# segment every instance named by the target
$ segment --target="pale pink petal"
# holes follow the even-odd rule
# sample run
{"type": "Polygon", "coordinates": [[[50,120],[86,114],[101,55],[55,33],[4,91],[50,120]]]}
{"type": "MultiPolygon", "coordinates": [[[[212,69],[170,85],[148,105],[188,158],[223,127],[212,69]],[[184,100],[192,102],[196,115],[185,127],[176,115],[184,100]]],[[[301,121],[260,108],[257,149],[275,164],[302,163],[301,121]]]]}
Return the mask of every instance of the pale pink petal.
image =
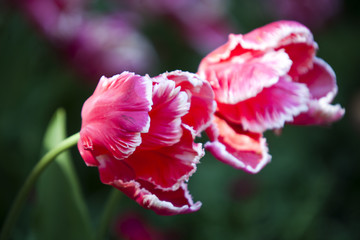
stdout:
{"type": "Polygon", "coordinates": [[[255,29],[252,31],[244,35],[242,45],[244,48],[251,49],[263,50],[271,48],[276,48],[280,46],[292,44],[297,43],[307,43],[312,44],[313,40],[313,36],[309,29],[300,23],[293,21],[289,21],[284,20],[280,21],[276,21],[255,29]]]}
{"type": "MultiPolygon", "coordinates": [[[[152,83],[150,78],[138,76],[132,73],[125,72],[110,78],[102,77],[93,95],[84,103],[82,111],[82,127],[80,133],[80,141],[79,148],[83,149],[79,152],[88,151],[92,151],[95,157],[108,151],[117,159],[122,159],[127,157],[135,151],[136,147],[141,144],[141,138],[140,133],[149,131],[150,122],[149,113],[152,103],[151,97],[152,83]]],[[[95,163],[89,160],[89,166],[95,163]]]]}
{"type": "Polygon", "coordinates": [[[266,145],[266,141],[260,133],[253,133],[242,129],[240,125],[231,124],[220,117],[215,116],[213,125],[206,130],[209,137],[210,141],[205,144],[205,148],[218,160],[235,168],[242,169],[251,173],[257,173],[270,161],[271,157],[268,153],[268,149],[266,145]]]}
{"type": "Polygon", "coordinates": [[[181,87],[181,91],[186,91],[190,98],[191,105],[190,106],[189,113],[182,118],[182,122],[192,127],[198,135],[210,125],[212,117],[216,109],[216,103],[214,100],[214,94],[209,83],[203,80],[196,74],[177,70],[172,72],[161,74],[170,80],[174,81],[176,85],[181,87]]]}
{"type": "Polygon", "coordinates": [[[308,109],[307,105],[309,98],[309,93],[305,84],[292,82],[285,78],[281,78],[278,83],[268,88],[264,88],[264,90],[256,96],[234,105],[218,103],[218,110],[227,120],[242,125],[244,129],[254,132],[263,132],[266,130],[271,129],[282,128],[286,121],[292,121],[295,116],[308,109]]]}
{"type": "Polygon", "coordinates": [[[204,154],[204,152],[200,143],[194,143],[194,131],[186,125],[182,124],[183,134],[179,142],[171,146],[148,151],[137,151],[131,156],[125,160],[130,167],[134,170],[137,179],[141,179],[154,184],[156,188],[160,188],[164,190],[176,190],[182,182],[186,181],[196,170],[196,165],[204,154]]]}
{"type": "Polygon", "coordinates": [[[309,109],[307,112],[303,113],[296,117],[295,118],[291,123],[293,124],[300,125],[327,125],[332,123],[341,119],[345,113],[345,109],[342,108],[339,104],[333,105],[329,104],[325,99],[325,102],[323,98],[319,100],[312,100],[308,103],[308,107],[309,109]]]}
{"type": "Polygon", "coordinates": [[[185,183],[181,184],[181,185],[177,190],[173,191],[164,191],[156,188],[152,185],[148,183],[139,181],[129,181],[115,180],[112,185],[117,188],[123,192],[129,197],[137,202],[138,204],[147,209],[150,209],[160,215],[169,215],[182,214],[194,212],[199,210],[201,206],[201,202],[194,203],[185,183]]]}
{"type": "Polygon", "coordinates": [[[265,88],[276,84],[281,76],[285,75],[290,69],[292,62],[284,51],[281,50],[277,51],[272,51],[265,53],[252,53],[244,54],[227,61],[209,65],[201,65],[200,63],[199,72],[200,76],[209,81],[215,93],[215,99],[219,102],[227,104],[235,104],[239,102],[255,96],[265,88]]]}
{"type": "Polygon", "coordinates": [[[345,112],[345,111],[339,104],[335,105],[331,105],[332,100],[333,100],[337,93],[336,77],[334,72],[330,66],[326,62],[318,58],[314,58],[314,67],[310,71],[305,74],[300,76],[299,81],[306,84],[310,91],[311,98],[308,104],[309,110],[301,114],[294,119],[293,124],[306,125],[326,125],[336,121],[342,118],[345,112]]]}
{"type": "Polygon", "coordinates": [[[150,128],[147,133],[142,134],[142,143],[139,148],[142,150],[156,149],[161,147],[173,145],[179,141],[182,135],[182,128],[181,126],[182,122],[181,118],[188,113],[190,106],[188,95],[184,92],[181,92],[179,87],[175,87],[175,82],[164,79],[157,79],[158,83],[154,83],[153,90],[153,104],[152,109],[149,114],[151,121],[150,128]]]}
{"type": "Polygon", "coordinates": [[[313,36],[309,29],[300,23],[293,21],[277,21],[256,29],[244,35],[241,42],[241,46],[246,49],[253,49],[267,51],[270,49],[284,49],[289,56],[293,63],[293,64],[288,74],[293,77],[299,74],[305,73],[308,69],[312,67],[312,61],[318,47],[314,41],[313,36]]]}
{"type": "Polygon", "coordinates": [[[277,21],[258,28],[246,34],[230,34],[228,42],[216,49],[205,57],[204,61],[208,64],[229,60],[244,53],[252,50],[257,51],[264,51],[276,49],[287,45],[296,44],[305,44],[317,48],[317,46],[309,29],[297,22],[291,21],[277,21]]]}
{"type": "MultiPolygon", "coordinates": [[[[292,61],[292,66],[288,73],[292,78],[299,74],[302,74],[312,67],[312,61],[318,47],[309,29],[299,23],[291,21],[277,21],[256,29],[244,35],[240,34],[230,34],[228,42],[207,55],[201,62],[199,68],[199,73],[202,73],[212,65],[216,64],[229,62],[238,57],[243,58],[247,55],[256,54],[260,52],[264,53],[283,49],[292,61]]],[[[216,86],[216,82],[211,85],[216,86]]],[[[209,72],[206,77],[209,77],[209,72]]],[[[215,80],[209,80],[210,82],[215,80]]]]}

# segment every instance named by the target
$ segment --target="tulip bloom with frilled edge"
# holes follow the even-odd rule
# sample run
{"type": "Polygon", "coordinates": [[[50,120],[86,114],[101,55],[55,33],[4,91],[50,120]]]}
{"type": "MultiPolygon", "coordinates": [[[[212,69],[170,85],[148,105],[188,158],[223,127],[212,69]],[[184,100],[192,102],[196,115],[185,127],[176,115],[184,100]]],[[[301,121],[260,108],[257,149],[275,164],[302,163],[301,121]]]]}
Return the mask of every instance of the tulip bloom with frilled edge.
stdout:
{"type": "Polygon", "coordinates": [[[317,124],[324,125],[329,124],[341,118],[345,112],[340,105],[330,105],[337,92],[336,78],[332,68],[324,61],[315,56],[318,47],[309,29],[299,23],[291,21],[278,21],[256,29],[244,35],[238,35],[230,34],[228,42],[216,49],[205,57],[201,62],[197,73],[209,82],[214,90],[217,107],[216,115],[212,124],[207,130],[210,141],[204,146],[217,158],[223,162],[255,174],[271,160],[262,133],[269,129],[278,129],[283,127],[285,123],[306,125],[317,124]]]}
{"type": "Polygon", "coordinates": [[[165,73],[153,78],[146,76],[141,76],[128,72],[108,78],[102,76],[94,93],[84,104],[82,111],[82,125],[78,147],[81,155],[87,165],[98,167],[101,181],[105,184],[111,185],[123,192],[142,206],[162,215],[169,215],[194,212],[200,208],[201,202],[194,203],[188,191],[186,182],[196,170],[196,165],[204,154],[203,145],[194,142],[195,137],[202,131],[210,125],[216,108],[213,92],[208,82],[202,80],[195,74],[178,71],[165,73]]]}

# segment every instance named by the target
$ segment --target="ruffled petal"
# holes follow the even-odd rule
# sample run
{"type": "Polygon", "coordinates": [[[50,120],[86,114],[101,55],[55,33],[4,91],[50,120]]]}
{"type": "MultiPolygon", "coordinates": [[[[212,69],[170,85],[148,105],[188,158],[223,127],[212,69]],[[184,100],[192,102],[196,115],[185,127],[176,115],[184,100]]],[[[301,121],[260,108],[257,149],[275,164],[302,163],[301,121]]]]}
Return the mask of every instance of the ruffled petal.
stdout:
{"type": "MultiPolygon", "coordinates": [[[[82,111],[82,128],[80,132],[80,142],[79,147],[80,153],[86,151],[91,151],[94,156],[101,155],[108,151],[117,159],[122,159],[127,157],[135,151],[136,147],[141,144],[141,138],[140,133],[149,131],[150,121],[149,113],[152,103],[151,95],[152,87],[152,82],[150,78],[137,75],[128,72],[124,72],[111,78],[102,77],[93,95],[84,103],[82,111]]],[[[94,165],[94,160],[89,160],[88,165],[94,165]]]]}
{"type": "Polygon", "coordinates": [[[286,121],[292,121],[294,117],[298,115],[302,112],[308,110],[309,92],[305,84],[292,82],[285,78],[281,78],[278,83],[268,88],[264,88],[264,90],[256,96],[234,105],[218,103],[218,110],[224,118],[232,122],[243,125],[244,130],[255,132],[263,132],[269,129],[282,128],[286,121]]]}
{"type": "Polygon", "coordinates": [[[330,65],[329,65],[323,60],[319,58],[314,58],[313,63],[314,61],[313,68],[305,74],[301,75],[297,81],[303,83],[308,87],[312,99],[316,99],[327,98],[329,104],[333,100],[338,90],[336,82],[336,76],[333,70],[330,65]]]}
{"type": "Polygon", "coordinates": [[[235,104],[239,102],[255,96],[265,88],[273,85],[277,83],[280,77],[285,75],[289,70],[292,64],[292,62],[283,50],[277,51],[270,51],[266,53],[260,53],[254,54],[250,53],[241,55],[234,58],[227,62],[222,62],[206,66],[200,64],[199,72],[200,76],[209,81],[215,93],[215,99],[219,102],[227,104],[235,104]]]}
{"type": "Polygon", "coordinates": [[[160,188],[164,190],[176,190],[182,182],[187,181],[190,176],[196,171],[196,165],[204,154],[201,143],[194,143],[194,131],[186,125],[182,125],[183,134],[179,142],[171,146],[148,151],[137,151],[131,156],[125,160],[130,167],[134,170],[137,179],[141,179],[154,184],[155,188],[160,188]]]}
{"type": "MultiPolygon", "coordinates": [[[[202,73],[212,65],[220,63],[227,63],[236,58],[244,59],[248,55],[256,55],[260,53],[264,53],[273,51],[284,50],[291,60],[292,64],[288,74],[293,78],[300,74],[306,73],[312,66],[312,62],[318,48],[316,43],[310,30],[300,23],[292,21],[277,21],[256,29],[244,35],[240,34],[230,34],[228,42],[207,55],[201,62],[199,68],[199,73],[202,73]]],[[[216,87],[216,80],[212,85],[216,87]]],[[[209,77],[209,72],[206,77],[209,77]]],[[[215,80],[209,80],[210,82],[215,80]]]]}
{"type": "Polygon", "coordinates": [[[330,105],[337,93],[336,77],[334,72],[330,66],[326,62],[319,58],[315,58],[313,67],[310,71],[305,74],[300,76],[299,82],[306,84],[310,92],[311,97],[308,105],[309,110],[301,114],[294,119],[293,124],[306,125],[326,125],[338,120],[342,118],[345,112],[345,111],[339,104],[335,105],[330,105]]]}
{"type": "Polygon", "coordinates": [[[172,72],[161,74],[166,78],[175,82],[176,86],[180,86],[182,91],[186,91],[190,98],[191,105],[188,113],[182,118],[182,122],[192,127],[198,135],[210,125],[212,117],[216,109],[216,103],[214,100],[214,94],[209,83],[203,80],[196,74],[177,70],[172,72]]]}
{"type": "Polygon", "coordinates": [[[305,43],[290,44],[288,45],[282,46],[281,49],[284,49],[289,56],[293,63],[290,70],[289,69],[288,75],[292,77],[294,79],[296,79],[298,75],[306,73],[308,70],[312,68],[313,64],[313,59],[316,53],[317,47],[316,43],[314,41],[313,44],[305,43]]]}
{"type": "Polygon", "coordinates": [[[313,48],[317,48],[317,46],[313,39],[313,36],[308,28],[298,22],[292,21],[277,21],[258,28],[246,34],[230,34],[228,42],[213,51],[204,58],[202,62],[203,64],[208,65],[214,63],[231,60],[230,59],[250,51],[266,51],[280,48],[287,45],[298,44],[305,44],[313,48]]]}
{"type": "Polygon", "coordinates": [[[191,213],[199,210],[201,206],[201,202],[194,203],[189,192],[188,191],[187,186],[184,182],[176,191],[164,191],[156,188],[152,185],[148,183],[139,181],[129,181],[129,182],[118,180],[114,181],[112,185],[117,188],[123,192],[129,197],[137,202],[138,204],[147,209],[150,209],[160,215],[170,215],[191,213]]]}
{"type": "Polygon", "coordinates": [[[293,63],[291,68],[288,74],[292,77],[294,77],[299,74],[302,74],[312,67],[312,61],[316,53],[318,46],[314,41],[313,36],[309,29],[300,23],[292,21],[277,21],[256,29],[244,35],[242,43],[242,47],[246,48],[262,50],[277,49],[284,49],[289,56],[293,63]]]}
{"type": "Polygon", "coordinates": [[[142,143],[140,147],[141,150],[156,149],[166,146],[170,146],[178,142],[182,135],[182,128],[181,126],[182,122],[181,118],[188,113],[190,107],[189,96],[184,92],[180,91],[180,87],[176,87],[175,82],[164,79],[157,79],[157,83],[154,83],[153,92],[153,104],[152,109],[149,114],[151,121],[150,128],[147,133],[142,134],[142,143]]]}
{"type": "Polygon", "coordinates": [[[306,27],[298,22],[282,20],[283,21],[276,21],[255,29],[252,31],[244,35],[241,41],[242,48],[259,50],[274,49],[286,45],[300,43],[306,43],[310,45],[314,44],[313,43],[313,36],[310,30],[306,27]]]}
{"type": "Polygon", "coordinates": [[[339,104],[333,105],[329,104],[325,99],[322,99],[318,100],[312,100],[308,103],[308,107],[309,109],[307,112],[303,113],[296,117],[295,118],[291,123],[297,125],[328,125],[334,122],[339,120],[343,117],[345,113],[345,109],[342,108],[339,104]]]}
{"type": "Polygon", "coordinates": [[[99,165],[98,166],[99,173],[101,182],[105,184],[112,185],[113,182],[117,180],[127,181],[131,181],[135,179],[135,174],[132,168],[123,160],[117,160],[108,155],[101,155],[96,157],[96,159],[99,165]]]}
{"type": "Polygon", "coordinates": [[[150,209],[161,215],[169,215],[189,213],[199,210],[201,206],[200,202],[194,203],[190,194],[187,189],[187,185],[183,182],[179,184],[178,188],[174,190],[169,189],[165,191],[150,183],[136,178],[136,175],[132,168],[124,161],[115,160],[106,155],[101,155],[96,158],[99,163],[98,167],[102,183],[111,185],[125,193],[129,197],[134,200],[140,205],[145,208],[150,209]]]}
{"type": "Polygon", "coordinates": [[[235,168],[244,170],[251,173],[257,173],[271,160],[271,156],[268,153],[268,149],[266,145],[266,139],[259,133],[253,133],[242,129],[240,125],[234,125],[217,116],[216,115],[213,124],[206,131],[209,137],[210,141],[205,144],[205,148],[218,160],[235,168]]]}

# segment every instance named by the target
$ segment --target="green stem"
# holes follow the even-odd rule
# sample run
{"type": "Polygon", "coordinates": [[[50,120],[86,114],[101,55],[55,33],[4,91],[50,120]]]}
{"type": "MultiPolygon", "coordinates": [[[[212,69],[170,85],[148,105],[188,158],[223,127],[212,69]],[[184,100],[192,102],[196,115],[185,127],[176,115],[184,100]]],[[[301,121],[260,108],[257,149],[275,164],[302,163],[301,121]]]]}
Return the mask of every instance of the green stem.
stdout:
{"type": "Polygon", "coordinates": [[[118,206],[118,204],[120,197],[121,193],[118,189],[114,188],[113,188],[109,196],[102,215],[99,226],[98,231],[97,239],[100,240],[106,239],[106,237],[109,227],[110,223],[113,218],[116,211],[116,206],[118,206]]]}
{"type": "Polygon", "coordinates": [[[77,133],[65,139],[54,148],[51,150],[44,156],[39,161],[32,170],[25,181],[16,198],[5,220],[0,236],[0,240],[4,240],[8,239],[10,235],[16,221],[20,213],[20,211],[28,195],[34,184],[40,175],[44,170],[59,154],[73,146],[76,145],[79,139],[79,133],[77,133]]]}

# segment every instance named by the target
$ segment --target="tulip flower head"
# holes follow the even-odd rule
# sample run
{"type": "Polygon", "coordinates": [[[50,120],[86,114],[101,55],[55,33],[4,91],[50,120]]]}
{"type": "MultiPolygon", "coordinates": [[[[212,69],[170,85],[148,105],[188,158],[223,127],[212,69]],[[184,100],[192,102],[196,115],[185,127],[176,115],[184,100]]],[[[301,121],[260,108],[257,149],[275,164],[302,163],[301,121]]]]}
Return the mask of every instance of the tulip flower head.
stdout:
{"type": "Polygon", "coordinates": [[[230,34],[228,42],[216,49],[205,57],[201,62],[197,73],[210,83],[214,91],[217,104],[217,111],[212,126],[207,130],[210,140],[205,147],[219,160],[234,167],[243,169],[251,173],[256,173],[271,160],[262,133],[270,129],[281,129],[285,123],[307,125],[316,124],[325,125],[338,120],[343,116],[344,112],[340,105],[330,105],[337,92],[336,78],[333,70],[326,62],[315,56],[318,47],[310,31],[304,26],[299,23],[290,21],[278,21],[256,29],[244,35],[239,35],[230,34]]]}
{"type": "Polygon", "coordinates": [[[195,137],[210,124],[215,108],[213,93],[209,84],[194,74],[180,71],[168,72],[153,78],[146,76],[141,76],[128,72],[108,78],[102,76],[94,93],[85,103],[82,110],[82,125],[78,147],[81,155],[88,166],[98,166],[101,181],[105,184],[111,185],[119,189],[142,206],[153,210],[159,214],[168,215],[193,212],[199,210],[201,202],[194,203],[187,189],[187,180],[196,170],[196,165],[204,154],[203,145],[194,142],[195,137]]]}

